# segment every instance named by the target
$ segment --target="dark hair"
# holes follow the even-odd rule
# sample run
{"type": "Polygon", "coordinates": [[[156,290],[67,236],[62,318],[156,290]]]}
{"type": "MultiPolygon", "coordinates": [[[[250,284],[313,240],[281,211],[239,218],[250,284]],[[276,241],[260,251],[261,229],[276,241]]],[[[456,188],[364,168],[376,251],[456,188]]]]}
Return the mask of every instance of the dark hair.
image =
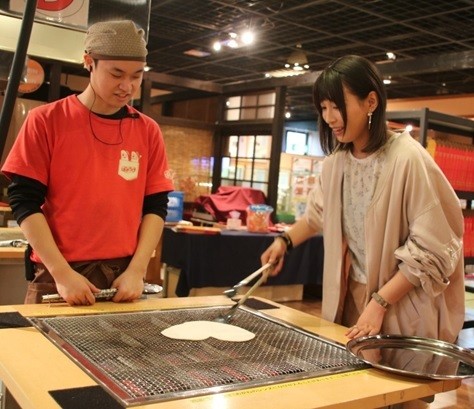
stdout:
{"type": "Polygon", "coordinates": [[[322,118],[321,101],[328,100],[335,103],[339,110],[346,126],[347,126],[347,114],[343,90],[343,86],[360,99],[365,99],[372,90],[378,95],[378,104],[372,116],[371,126],[369,132],[369,141],[363,151],[369,153],[374,152],[384,145],[388,138],[385,114],[387,101],[385,87],[382,79],[375,65],[365,58],[354,55],[348,55],[339,58],[330,64],[316,79],[313,90],[313,100],[319,116],[319,129],[321,146],[324,153],[329,154],[338,149],[351,149],[352,143],[340,143],[333,137],[331,128],[322,118]]]}

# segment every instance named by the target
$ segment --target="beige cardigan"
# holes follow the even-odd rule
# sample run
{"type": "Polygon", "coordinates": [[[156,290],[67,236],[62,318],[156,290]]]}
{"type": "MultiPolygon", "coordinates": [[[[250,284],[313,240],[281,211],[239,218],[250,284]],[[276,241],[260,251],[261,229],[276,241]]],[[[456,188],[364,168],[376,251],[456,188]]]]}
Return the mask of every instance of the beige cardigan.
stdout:
{"type": "MultiPolygon", "coordinates": [[[[462,242],[463,232],[463,216],[458,198],[444,175],[424,148],[406,132],[397,136],[387,152],[386,163],[378,181],[372,202],[369,206],[365,219],[367,282],[366,300],[370,300],[370,294],[380,288],[399,270],[415,285],[414,289],[387,310],[381,332],[387,334],[414,335],[454,342],[463,324],[465,311],[464,298],[464,268],[462,242]]],[[[346,283],[344,261],[345,246],[342,231],[342,189],[344,152],[340,151],[327,157],[324,161],[320,182],[309,196],[305,219],[311,228],[317,231],[324,231],[324,244],[325,248],[322,313],[325,319],[338,323],[342,309],[346,283]]]]}

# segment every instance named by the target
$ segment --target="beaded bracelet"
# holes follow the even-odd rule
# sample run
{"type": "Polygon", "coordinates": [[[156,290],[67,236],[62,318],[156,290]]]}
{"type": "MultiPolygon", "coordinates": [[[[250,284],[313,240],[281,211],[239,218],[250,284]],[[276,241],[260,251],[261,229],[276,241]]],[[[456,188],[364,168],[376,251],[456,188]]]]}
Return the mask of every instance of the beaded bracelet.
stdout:
{"type": "Polygon", "coordinates": [[[285,232],[278,236],[277,237],[277,238],[281,238],[285,243],[287,248],[287,252],[291,250],[293,247],[293,243],[290,236],[285,232]]]}

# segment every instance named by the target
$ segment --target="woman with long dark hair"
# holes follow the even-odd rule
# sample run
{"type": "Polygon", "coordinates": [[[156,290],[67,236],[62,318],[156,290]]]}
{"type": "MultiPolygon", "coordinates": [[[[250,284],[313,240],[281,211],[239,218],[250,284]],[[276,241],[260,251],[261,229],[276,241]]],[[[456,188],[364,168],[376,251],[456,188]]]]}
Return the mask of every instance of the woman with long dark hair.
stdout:
{"type": "Polygon", "coordinates": [[[400,334],[408,336],[420,336],[454,342],[464,322],[463,218],[459,200],[446,178],[426,150],[407,132],[395,133],[388,130],[385,117],[386,97],[383,81],[374,64],[362,57],[350,55],[338,59],[328,66],[317,79],[314,86],[314,102],[319,115],[319,130],[322,148],[327,153],[318,183],[309,196],[305,215],[267,249],[261,256],[263,263],[279,260],[272,274],[278,274],[282,266],[285,252],[317,233],[323,233],[325,250],[322,307],[323,318],[348,326],[347,338],[378,334],[400,334]]]}

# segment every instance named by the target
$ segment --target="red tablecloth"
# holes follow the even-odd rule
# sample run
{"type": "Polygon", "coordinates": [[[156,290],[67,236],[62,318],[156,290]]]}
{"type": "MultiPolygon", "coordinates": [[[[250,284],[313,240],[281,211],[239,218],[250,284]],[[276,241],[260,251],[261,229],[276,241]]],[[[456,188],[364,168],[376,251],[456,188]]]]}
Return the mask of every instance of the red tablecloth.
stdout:
{"type": "Polygon", "coordinates": [[[201,196],[195,201],[216,219],[217,222],[226,222],[230,217],[229,213],[232,211],[237,211],[241,213],[240,218],[245,225],[246,220],[246,209],[251,204],[266,204],[266,198],[264,193],[260,190],[251,188],[231,186],[220,186],[216,193],[208,196],[201,196]]]}

